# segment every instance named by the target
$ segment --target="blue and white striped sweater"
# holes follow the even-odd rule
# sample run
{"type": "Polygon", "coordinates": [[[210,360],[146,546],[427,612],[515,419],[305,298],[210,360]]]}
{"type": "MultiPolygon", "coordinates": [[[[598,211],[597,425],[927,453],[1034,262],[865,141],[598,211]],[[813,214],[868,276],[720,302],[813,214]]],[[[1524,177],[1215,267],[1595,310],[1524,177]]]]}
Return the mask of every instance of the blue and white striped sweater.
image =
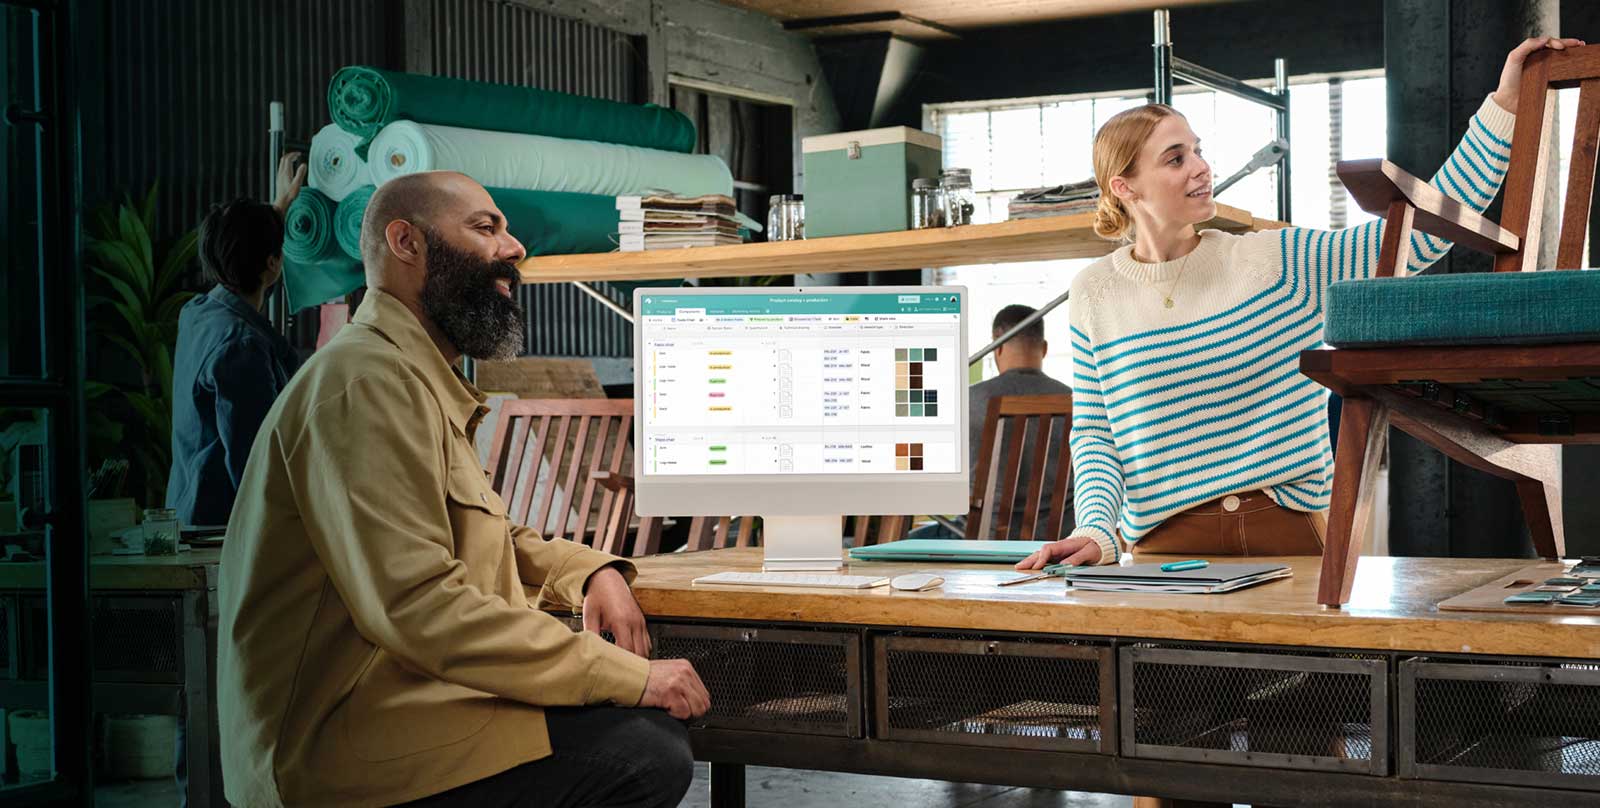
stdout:
{"type": "MultiPolygon", "coordinates": [[[[1070,440],[1077,525],[1071,535],[1091,537],[1101,543],[1103,564],[1116,560],[1115,535],[1134,543],[1175,513],[1229,494],[1264,489],[1277,504],[1305,512],[1328,508],[1332,473],[1324,389],[1298,372],[1298,353],[1322,345],[1324,291],[1332,282],[1372,276],[1381,250],[1383,222],[1333,232],[1294,228],[1239,235],[1205,230],[1200,246],[1186,258],[1160,264],[1139,264],[1127,245],[1082,271],[1074,280],[1069,306],[1074,414],[1070,440]],[[1168,310],[1161,301],[1170,294],[1176,305],[1168,310]]],[[[1486,99],[1458,147],[1430,182],[1437,190],[1481,212],[1498,192],[1508,166],[1513,116],[1486,99]]],[[[1409,270],[1415,273],[1440,259],[1452,245],[1417,232],[1410,239],[1409,270]]]]}

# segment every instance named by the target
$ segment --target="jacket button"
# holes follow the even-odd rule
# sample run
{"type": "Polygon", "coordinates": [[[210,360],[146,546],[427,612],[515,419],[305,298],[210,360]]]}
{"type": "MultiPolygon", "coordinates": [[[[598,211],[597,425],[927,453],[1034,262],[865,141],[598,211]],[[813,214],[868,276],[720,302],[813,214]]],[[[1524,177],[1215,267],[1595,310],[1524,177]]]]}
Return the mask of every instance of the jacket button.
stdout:
{"type": "Polygon", "coordinates": [[[1224,510],[1231,513],[1238,510],[1242,502],[1239,497],[1230,495],[1223,500],[1222,506],[1224,510]]]}

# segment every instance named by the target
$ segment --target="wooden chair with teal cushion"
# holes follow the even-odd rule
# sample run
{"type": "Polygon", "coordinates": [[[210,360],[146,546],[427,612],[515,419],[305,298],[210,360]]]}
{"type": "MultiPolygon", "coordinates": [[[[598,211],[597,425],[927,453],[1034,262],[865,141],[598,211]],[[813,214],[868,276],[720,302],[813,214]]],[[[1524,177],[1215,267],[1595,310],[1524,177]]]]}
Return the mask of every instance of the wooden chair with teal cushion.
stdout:
{"type": "Polygon", "coordinates": [[[1559,557],[1564,550],[1558,444],[1600,442],[1600,271],[1581,271],[1600,139],[1600,45],[1531,55],[1524,69],[1500,223],[1491,222],[1385,160],[1341,162],[1338,173],[1363,209],[1387,216],[1377,278],[1331,285],[1325,303],[1327,348],[1302,353],[1301,371],[1345,397],[1318,601],[1333,607],[1348,601],[1370,511],[1374,476],[1391,424],[1435,447],[1453,459],[1514,482],[1536,552],[1543,557],[1559,557]],[[1575,133],[1554,269],[1537,273],[1555,89],[1580,87],[1575,133]],[[1414,230],[1494,255],[1494,272],[1394,278],[1414,230]]]}

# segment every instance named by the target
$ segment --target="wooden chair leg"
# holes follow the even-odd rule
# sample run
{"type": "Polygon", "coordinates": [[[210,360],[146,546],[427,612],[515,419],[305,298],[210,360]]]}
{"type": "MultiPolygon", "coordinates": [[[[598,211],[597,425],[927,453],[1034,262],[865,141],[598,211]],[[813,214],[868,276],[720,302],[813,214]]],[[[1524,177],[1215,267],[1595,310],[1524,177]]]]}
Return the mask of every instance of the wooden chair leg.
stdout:
{"type": "Polygon", "coordinates": [[[1374,481],[1387,439],[1389,414],[1386,407],[1369,398],[1346,398],[1341,416],[1339,447],[1336,455],[1329,520],[1318,591],[1318,603],[1336,608],[1349,600],[1361,549],[1365,546],[1367,528],[1371,518],[1374,494],[1374,481]]]}
{"type": "Polygon", "coordinates": [[[1561,489],[1554,485],[1537,480],[1530,479],[1517,482],[1516,486],[1526,522],[1536,551],[1542,558],[1553,559],[1561,558],[1565,552],[1561,510],[1561,489]]]}

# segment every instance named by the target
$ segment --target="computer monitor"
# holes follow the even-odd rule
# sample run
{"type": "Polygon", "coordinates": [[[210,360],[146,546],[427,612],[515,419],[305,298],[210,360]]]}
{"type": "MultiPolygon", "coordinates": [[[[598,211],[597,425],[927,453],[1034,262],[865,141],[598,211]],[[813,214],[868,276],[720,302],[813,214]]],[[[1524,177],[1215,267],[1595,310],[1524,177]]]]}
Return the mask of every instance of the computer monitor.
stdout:
{"type": "Polygon", "coordinates": [[[816,287],[808,288],[643,288],[635,290],[636,511],[644,516],[753,515],[761,516],[767,569],[834,569],[842,563],[842,515],[964,513],[968,500],[966,293],[963,287],[816,287]]]}

